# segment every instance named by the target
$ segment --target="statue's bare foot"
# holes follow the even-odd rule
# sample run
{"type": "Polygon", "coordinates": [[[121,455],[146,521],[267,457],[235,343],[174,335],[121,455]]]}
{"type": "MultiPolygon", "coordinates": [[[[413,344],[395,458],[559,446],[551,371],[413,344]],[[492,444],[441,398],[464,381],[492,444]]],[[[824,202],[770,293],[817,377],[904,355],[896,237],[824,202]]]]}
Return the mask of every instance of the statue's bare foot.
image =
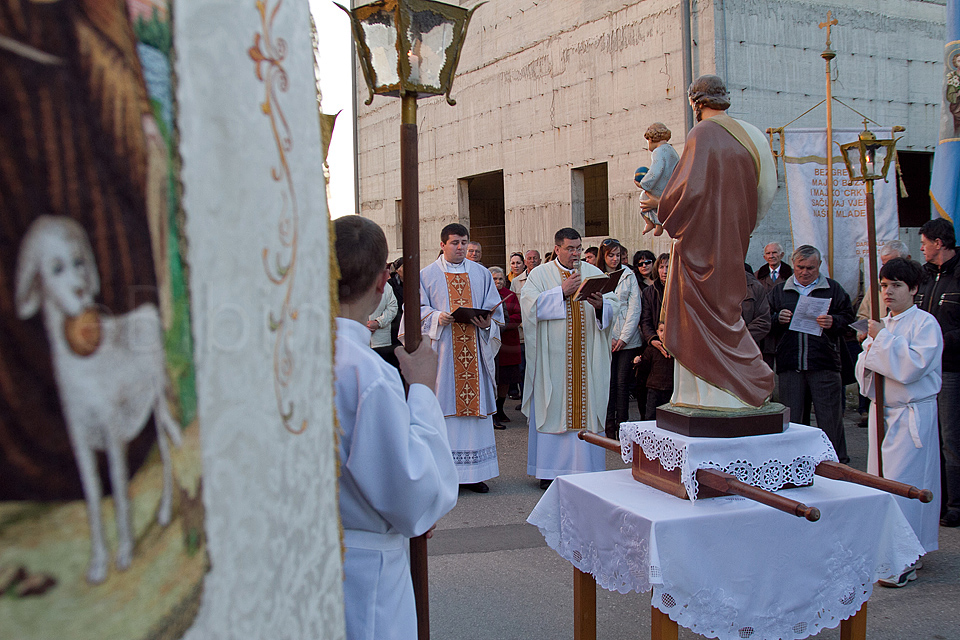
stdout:
{"type": "Polygon", "coordinates": [[[654,232],[654,236],[659,236],[663,234],[663,227],[660,225],[655,225],[656,228],[654,232]]]}
{"type": "MultiPolygon", "coordinates": [[[[642,232],[642,236],[646,234],[655,228],[656,225],[648,221],[645,221],[645,226],[642,232]]],[[[662,232],[662,227],[661,230],[662,232]]]]}

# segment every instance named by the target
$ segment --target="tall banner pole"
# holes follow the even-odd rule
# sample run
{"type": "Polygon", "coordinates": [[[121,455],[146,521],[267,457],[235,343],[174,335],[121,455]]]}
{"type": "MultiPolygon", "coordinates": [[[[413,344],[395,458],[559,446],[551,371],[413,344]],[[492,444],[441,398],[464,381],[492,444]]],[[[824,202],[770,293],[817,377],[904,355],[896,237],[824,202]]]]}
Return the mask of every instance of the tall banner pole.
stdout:
{"type": "MultiPolygon", "coordinates": [[[[871,318],[876,321],[880,321],[879,288],[876,223],[873,180],[865,180],[867,224],[869,257],[869,289],[871,296],[871,318]]],[[[875,393],[874,406],[876,413],[875,421],[877,450],[877,475],[883,478],[883,464],[881,448],[885,433],[884,410],[884,377],[876,372],[874,378],[875,393]]]]}
{"type": "Polygon", "coordinates": [[[838,21],[832,17],[832,11],[827,12],[827,21],[819,24],[819,28],[827,30],[826,47],[821,56],[825,61],[826,85],[826,153],[825,157],[827,170],[827,231],[828,241],[827,252],[828,270],[830,278],[836,278],[834,267],[834,206],[833,169],[832,89],[831,61],[835,58],[836,52],[831,49],[831,29],[833,25],[837,25],[838,21]]]}

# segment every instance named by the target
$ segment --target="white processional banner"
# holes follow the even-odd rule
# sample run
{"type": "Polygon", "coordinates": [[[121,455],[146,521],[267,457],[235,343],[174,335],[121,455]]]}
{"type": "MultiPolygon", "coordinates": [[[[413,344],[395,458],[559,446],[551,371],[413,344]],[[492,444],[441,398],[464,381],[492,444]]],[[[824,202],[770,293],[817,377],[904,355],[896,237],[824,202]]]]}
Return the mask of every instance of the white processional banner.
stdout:
{"type": "MultiPolygon", "coordinates": [[[[833,129],[834,151],[832,174],[834,193],[834,223],[832,252],[828,238],[827,211],[827,189],[828,171],[825,153],[826,129],[815,129],[787,129],[783,131],[785,175],[794,248],[807,244],[815,246],[825,255],[821,272],[838,281],[853,299],[858,295],[862,270],[866,273],[869,253],[867,237],[865,184],[850,183],[838,145],[856,141],[861,129],[833,129]],[[833,268],[831,272],[828,257],[833,252],[833,268]]],[[[887,182],[878,179],[874,184],[878,252],[884,243],[900,238],[894,169],[891,167],[887,182]]]]}
{"type": "Polygon", "coordinates": [[[322,168],[323,158],[308,3],[279,0],[176,0],[175,18],[178,121],[195,340],[210,567],[196,621],[184,640],[340,639],[344,637],[341,549],[337,496],[337,468],[332,401],[332,338],[328,218],[322,168]]]}

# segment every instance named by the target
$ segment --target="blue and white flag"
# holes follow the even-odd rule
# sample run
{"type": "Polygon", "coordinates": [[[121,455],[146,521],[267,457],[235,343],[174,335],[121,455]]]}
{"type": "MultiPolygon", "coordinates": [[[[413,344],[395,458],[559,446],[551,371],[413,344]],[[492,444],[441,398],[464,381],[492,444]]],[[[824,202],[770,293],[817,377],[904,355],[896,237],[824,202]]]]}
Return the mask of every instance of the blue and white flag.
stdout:
{"type": "Polygon", "coordinates": [[[935,153],[930,189],[930,194],[937,215],[954,222],[955,229],[960,233],[960,159],[960,0],[947,0],[946,41],[944,52],[944,72],[943,95],[938,144],[935,153]]]}

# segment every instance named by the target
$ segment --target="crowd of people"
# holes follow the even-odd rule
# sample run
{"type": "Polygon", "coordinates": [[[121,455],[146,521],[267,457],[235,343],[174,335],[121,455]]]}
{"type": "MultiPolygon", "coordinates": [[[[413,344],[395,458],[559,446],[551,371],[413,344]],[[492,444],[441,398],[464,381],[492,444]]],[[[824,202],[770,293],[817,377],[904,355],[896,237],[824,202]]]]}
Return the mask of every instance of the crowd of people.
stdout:
{"type": "MultiPolygon", "coordinates": [[[[335,220],[340,296],[336,356],[337,412],[340,420],[341,508],[346,551],[344,567],[348,634],[400,625],[411,638],[415,620],[404,539],[423,534],[456,503],[456,486],[481,494],[491,491],[486,481],[500,474],[494,430],[505,428],[507,398],[519,399],[528,423],[527,471],[545,490],[558,475],[604,470],[605,450],[577,438],[582,429],[617,439],[633,396],[643,419],[651,420],[664,403],[713,408],[760,407],[773,398],[788,407],[792,423],[815,424],[829,438],[840,462],[848,462],[843,423],[847,384],[858,383],[862,394],[860,410],[875,427],[878,375],[884,377],[884,439],[870,428],[870,472],[883,468],[885,477],[934,490],[936,505],[896,499],[926,552],[937,549],[938,526],[960,527],[960,264],[953,224],[934,218],[920,228],[924,266],[913,261],[904,243],[888,242],[881,251],[880,300],[862,299],[859,308],[864,319],[879,305],[882,320],[867,319],[858,331],[851,327],[857,315],[848,291],[821,272],[824,256],[812,245],[797,246],[786,264],[784,247],[774,241],[764,246],[764,263],[756,272],[742,261],[751,231],[771,200],[769,159],[757,152],[755,127],[725,116],[729,95],[718,77],[702,76],[689,91],[698,120],[711,119],[718,127],[695,127],[678,162],[668,143],[670,131],[657,122],[646,131],[653,167],[636,171],[647,232],[667,232],[674,241],[672,253],[635,252],[612,237],[584,250],[579,232],[569,227],[556,231],[552,251],[511,252],[506,265],[483,266],[481,245],[461,223],[447,224],[440,233],[439,256],[419,273],[419,310],[403,309],[403,259],[386,265],[386,238],[377,224],[355,215],[335,220]],[[701,174],[723,185],[744,183],[749,202],[704,190],[701,174]],[[411,354],[397,347],[405,341],[403,316],[417,313],[421,343],[411,354]],[[582,293],[591,279],[606,283],[600,292],[582,293]],[[681,179],[660,185],[673,169],[681,179]],[[376,590],[385,580],[402,588],[376,590]],[[404,612],[391,620],[375,612],[404,612]],[[740,214],[742,224],[730,225],[732,212],[740,214]],[[718,260],[717,246],[731,251],[718,260]],[[726,148],[730,154],[699,153],[726,148]]],[[[915,579],[919,562],[880,584],[897,588],[915,579]]]]}

